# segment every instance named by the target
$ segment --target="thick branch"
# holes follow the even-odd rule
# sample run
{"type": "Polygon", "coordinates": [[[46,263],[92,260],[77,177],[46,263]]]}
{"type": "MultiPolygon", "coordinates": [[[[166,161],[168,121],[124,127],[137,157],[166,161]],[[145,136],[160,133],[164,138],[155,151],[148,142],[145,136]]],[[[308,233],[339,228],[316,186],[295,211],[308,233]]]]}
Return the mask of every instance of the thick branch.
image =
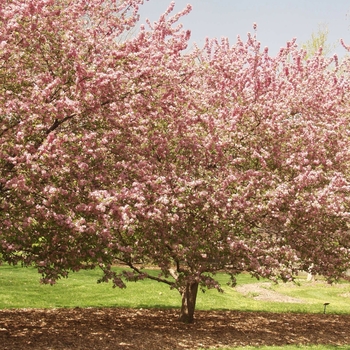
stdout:
{"type": "Polygon", "coordinates": [[[167,284],[173,287],[174,283],[163,278],[153,276],[143,272],[130,262],[125,263],[132,269],[136,272],[141,275],[142,274],[146,276],[146,278],[159,282],[167,284]]]}
{"type": "Polygon", "coordinates": [[[60,120],[56,119],[54,123],[53,122],[52,126],[47,130],[46,131],[47,136],[49,134],[56,129],[66,121],[72,119],[72,118],[77,115],[74,112],[74,114],[67,116],[64,118],[60,120]]]}

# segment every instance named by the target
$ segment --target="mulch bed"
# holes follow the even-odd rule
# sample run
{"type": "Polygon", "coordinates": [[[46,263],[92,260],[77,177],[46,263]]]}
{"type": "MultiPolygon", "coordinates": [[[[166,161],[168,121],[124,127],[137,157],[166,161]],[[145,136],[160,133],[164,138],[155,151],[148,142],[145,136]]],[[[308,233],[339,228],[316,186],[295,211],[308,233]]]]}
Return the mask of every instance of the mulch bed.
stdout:
{"type": "Polygon", "coordinates": [[[314,314],[283,314],[259,312],[215,311],[195,311],[195,323],[188,325],[177,322],[178,310],[103,308],[76,308],[74,309],[22,309],[0,310],[0,349],[5,350],[21,349],[56,350],[71,349],[80,350],[95,349],[93,350],[140,349],[154,350],[163,349],[175,350],[230,346],[255,345],[316,344],[350,345],[350,315],[314,314]]]}

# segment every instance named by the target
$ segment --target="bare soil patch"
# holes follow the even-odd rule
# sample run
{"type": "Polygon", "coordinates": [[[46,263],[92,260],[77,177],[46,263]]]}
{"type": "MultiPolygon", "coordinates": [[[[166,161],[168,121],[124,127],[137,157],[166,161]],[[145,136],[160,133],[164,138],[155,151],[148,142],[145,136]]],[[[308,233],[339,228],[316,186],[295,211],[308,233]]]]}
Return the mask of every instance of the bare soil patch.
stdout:
{"type": "Polygon", "coordinates": [[[261,300],[278,302],[295,303],[304,303],[304,301],[298,298],[291,297],[277,292],[270,289],[272,283],[266,282],[264,283],[259,283],[245,284],[240,286],[236,286],[236,290],[244,295],[249,296],[256,300],[261,300]]]}
{"type": "Polygon", "coordinates": [[[20,349],[55,350],[71,349],[80,350],[92,349],[96,350],[137,349],[157,350],[162,349],[176,350],[229,346],[254,345],[316,344],[335,344],[339,345],[350,344],[350,315],[312,314],[281,314],[256,312],[216,311],[196,311],[196,321],[192,324],[188,325],[177,322],[178,310],[99,308],[73,309],[13,309],[0,311],[0,348],[4,350],[20,349]]]}

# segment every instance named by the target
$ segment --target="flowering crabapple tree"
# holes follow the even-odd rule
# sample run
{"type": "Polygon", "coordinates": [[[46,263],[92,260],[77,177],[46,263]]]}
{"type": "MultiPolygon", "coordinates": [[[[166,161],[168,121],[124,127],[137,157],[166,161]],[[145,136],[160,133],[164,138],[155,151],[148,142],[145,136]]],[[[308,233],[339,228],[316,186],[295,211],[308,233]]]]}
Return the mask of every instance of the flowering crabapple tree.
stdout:
{"type": "Polygon", "coordinates": [[[190,33],[176,23],[190,11],[190,6],[172,17],[173,2],[156,23],[137,29],[139,0],[110,1],[54,0],[7,0],[0,5],[0,78],[0,188],[1,252],[3,261],[37,266],[44,283],[51,283],[73,271],[100,267],[103,272],[102,281],[112,280],[114,286],[125,287],[125,280],[154,279],[179,290],[182,300],[180,320],[192,323],[198,289],[213,288],[223,290],[215,279],[216,271],[226,272],[234,285],[236,275],[246,270],[253,275],[288,281],[300,270],[312,267],[312,272],[322,274],[330,281],[343,277],[350,260],[349,207],[349,137],[348,133],[349,97],[349,61],[323,57],[319,52],[305,61],[306,53],[292,41],[273,58],[251,34],[245,43],[240,39],[231,47],[227,41],[208,40],[204,48],[185,53],[190,33]],[[150,275],[142,268],[148,265],[159,266],[159,276],[150,275]],[[117,263],[129,268],[120,273],[111,268],[117,263]],[[125,35],[134,27],[134,36],[125,35]]]}

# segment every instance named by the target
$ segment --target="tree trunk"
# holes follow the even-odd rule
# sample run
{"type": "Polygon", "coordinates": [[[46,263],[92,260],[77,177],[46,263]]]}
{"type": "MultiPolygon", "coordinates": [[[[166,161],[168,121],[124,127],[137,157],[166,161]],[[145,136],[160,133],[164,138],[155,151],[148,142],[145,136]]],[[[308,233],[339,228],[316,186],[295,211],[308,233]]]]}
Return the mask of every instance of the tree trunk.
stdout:
{"type": "Polygon", "coordinates": [[[187,283],[185,287],[182,289],[180,291],[182,298],[181,315],[180,313],[179,321],[186,323],[192,323],[194,319],[194,314],[197,295],[198,289],[198,283],[187,283]]]}
{"type": "Polygon", "coordinates": [[[314,264],[312,263],[309,268],[308,271],[307,278],[307,282],[315,281],[315,276],[312,272],[312,268],[314,267],[314,264]]]}
{"type": "Polygon", "coordinates": [[[307,274],[307,280],[306,278],[307,282],[314,282],[315,280],[315,275],[314,275],[310,273],[307,274]]]}

